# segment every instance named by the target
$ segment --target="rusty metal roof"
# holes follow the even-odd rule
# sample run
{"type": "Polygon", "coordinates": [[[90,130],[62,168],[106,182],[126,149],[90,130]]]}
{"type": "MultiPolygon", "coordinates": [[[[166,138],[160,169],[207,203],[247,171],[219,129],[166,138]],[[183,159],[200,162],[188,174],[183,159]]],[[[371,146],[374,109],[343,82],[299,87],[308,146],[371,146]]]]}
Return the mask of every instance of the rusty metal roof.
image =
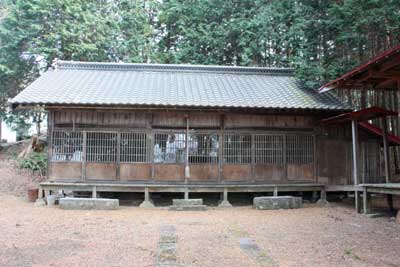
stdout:
{"type": "Polygon", "coordinates": [[[292,74],[290,69],[247,67],[204,66],[190,65],[144,64],[108,63],[99,63],[58,61],[54,68],[46,72],[10,101],[13,106],[22,105],[65,105],[126,106],[194,107],[237,108],[297,109],[328,110],[350,110],[350,107],[329,94],[320,94],[316,91],[304,89],[292,74]]]}

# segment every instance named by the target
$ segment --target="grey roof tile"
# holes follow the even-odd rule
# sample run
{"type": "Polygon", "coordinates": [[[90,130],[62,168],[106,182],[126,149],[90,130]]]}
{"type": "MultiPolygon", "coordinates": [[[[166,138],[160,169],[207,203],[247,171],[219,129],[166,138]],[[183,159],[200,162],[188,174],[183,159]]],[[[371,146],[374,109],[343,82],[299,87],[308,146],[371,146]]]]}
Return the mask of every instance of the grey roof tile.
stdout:
{"type": "Polygon", "coordinates": [[[316,91],[303,89],[288,69],[209,66],[183,65],[139,64],[109,63],[91,63],[59,61],[56,69],[47,71],[13,99],[11,100],[11,104],[76,105],[127,105],[131,106],[140,105],[158,106],[207,107],[258,108],[301,109],[336,110],[352,109],[329,94],[320,94],[316,91]]]}

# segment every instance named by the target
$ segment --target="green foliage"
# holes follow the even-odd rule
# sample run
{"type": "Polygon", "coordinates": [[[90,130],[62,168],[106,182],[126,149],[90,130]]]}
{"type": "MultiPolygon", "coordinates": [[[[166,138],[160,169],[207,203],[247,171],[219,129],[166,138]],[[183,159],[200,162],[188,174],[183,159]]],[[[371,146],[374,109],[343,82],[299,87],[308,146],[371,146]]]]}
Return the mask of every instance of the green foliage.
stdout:
{"type": "Polygon", "coordinates": [[[43,56],[44,70],[57,58],[67,60],[179,63],[283,67],[295,67],[297,75],[307,87],[315,87],[326,81],[334,78],[380,52],[400,42],[400,2],[396,0],[379,1],[375,0],[330,0],[324,1],[294,0],[191,0],[15,0],[7,0],[0,3],[0,109],[4,109],[7,99],[20,91],[43,71],[37,60],[43,56]]]}
{"type": "Polygon", "coordinates": [[[47,155],[46,153],[38,152],[31,152],[28,157],[22,159],[18,159],[18,164],[20,168],[28,169],[32,171],[38,171],[42,176],[46,173],[47,167],[47,155]]]}

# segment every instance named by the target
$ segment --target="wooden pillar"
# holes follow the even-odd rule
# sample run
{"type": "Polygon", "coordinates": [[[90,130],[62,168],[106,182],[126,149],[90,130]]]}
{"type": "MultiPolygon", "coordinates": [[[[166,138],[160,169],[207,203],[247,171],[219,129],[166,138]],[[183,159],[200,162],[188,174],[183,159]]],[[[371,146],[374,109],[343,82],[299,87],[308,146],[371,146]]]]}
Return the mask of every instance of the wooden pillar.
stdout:
{"type": "Polygon", "coordinates": [[[189,118],[187,114],[186,117],[186,124],[185,141],[186,154],[185,161],[185,167],[184,180],[185,184],[187,184],[190,177],[189,157],[189,118]]]}
{"type": "Polygon", "coordinates": [[[117,141],[116,158],[116,179],[119,180],[120,180],[120,156],[121,150],[120,152],[121,142],[121,132],[117,132],[117,141]]]}
{"type": "Polygon", "coordinates": [[[357,187],[359,183],[358,162],[359,147],[358,132],[357,120],[353,119],[352,122],[352,138],[353,158],[353,177],[354,187],[355,193],[354,191],[355,201],[355,208],[358,213],[359,211],[359,193],[357,187]]]}
{"type": "Polygon", "coordinates": [[[87,132],[85,131],[82,132],[83,138],[83,143],[82,141],[83,146],[82,150],[82,171],[81,176],[82,174],[82,180],[86,180],[86,158],[87,152],[86,154],[87,144],[87,132]]]}
{"type": "Polygon", "coordinates": [[[382,120],[383,139],[384,151],[384,155],[385,173],[385,177],[386,183],[389,183],[390,181],[390,166],[389,151],[387,135],[387,121],[385,117],[383,117],[382,120]]]}
{"type": "Polygon", "coordinates": [[[221,182],[223,179],[223,159],[224,141],[224,130],[225,128],[224,123],[225,125],[224,118],[225,118],[223,114],[220,117],[220,126],[219,137],[218,156],[218,183],[222,183],[221,182]]]}
{"type": "Polygon", "coordinates": [[[254,184],[255,180],[255,135],[253,134],[251,134],[251,180],[254,184]]]}

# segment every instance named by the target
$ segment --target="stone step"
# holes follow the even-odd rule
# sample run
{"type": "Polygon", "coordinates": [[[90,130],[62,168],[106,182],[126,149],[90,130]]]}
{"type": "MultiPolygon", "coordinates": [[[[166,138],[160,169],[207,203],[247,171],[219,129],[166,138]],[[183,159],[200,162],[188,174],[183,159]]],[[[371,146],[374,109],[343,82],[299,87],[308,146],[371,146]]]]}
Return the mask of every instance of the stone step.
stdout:
{"type": "Polygon", "coordinates": [[[256,197],[253,199],[253,203],[255,208],[261,210],[266,210],[285,209],[292,209],[301,208],[302,206],[302,198],[300,197],[286,196],[268,196],[264,197],[256,197]]]}
{"type": "Polygon", "coordinates": [[[173,199],[173,206],[188,206],[203,205],[203,199],[199,199],[201,198],[197,199],[173,199]]]}
{"type": "Polygon", "coordinates": [[[186,205],[174,206],[174,205],[169,207],[169,210],[174,211],[205,211],[207,210],[207,206],[205,205],[186,205]]]}

